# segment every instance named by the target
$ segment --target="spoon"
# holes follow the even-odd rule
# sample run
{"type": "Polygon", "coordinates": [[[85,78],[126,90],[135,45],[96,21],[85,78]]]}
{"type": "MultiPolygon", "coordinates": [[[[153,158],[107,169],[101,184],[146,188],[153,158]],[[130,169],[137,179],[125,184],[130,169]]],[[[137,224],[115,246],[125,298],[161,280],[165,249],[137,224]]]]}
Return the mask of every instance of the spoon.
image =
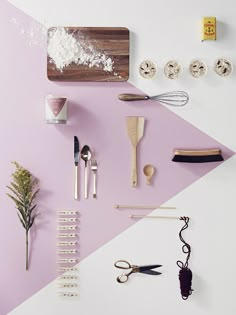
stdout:
{"type": "Polygon", "coordinates": [[[144,174],[146,177],[146,184],[149,185],[151,184],[151,180],[153,175],[155,171],[154,167],[150,164],[146,165],[145,165],[143,169],[144,174]]]}
{"type": "Polygon", "coordinates": [[[81,159],[84,160],[85,164],[84,179],[84,198],[87,199],[88,197],[88,171],[87,164],[88,162],[91,158],[91,150],[90,150],[89,146],[86,145],[82,148],[81,153],[81,159]]]}

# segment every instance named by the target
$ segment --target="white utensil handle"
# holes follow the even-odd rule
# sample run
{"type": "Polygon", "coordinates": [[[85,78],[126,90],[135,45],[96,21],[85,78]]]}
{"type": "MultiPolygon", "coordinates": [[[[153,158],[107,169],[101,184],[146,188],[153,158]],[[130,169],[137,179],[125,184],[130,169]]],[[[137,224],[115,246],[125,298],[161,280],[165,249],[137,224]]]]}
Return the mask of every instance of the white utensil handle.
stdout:
{"type": "Polygon", "coordinates": [[[136,185],[137,187],[137,146],[132,146],[132,165],[131,182],[131,186],[135,187],[136,185]]]}
{"type": "Polygon", "coordinates": [[[88,168],[86,163],[85,167],[84,182],[84,198],[87,199],[88,197],[88,168]]]}
{"type": "Polygon", "coordinates": [[[74,199],[78,199],[78,166],[75,166],[75,175],[74,190],[74,199]]]}
{"type": "Polygon", "coordinates": [[[96,190],[97,184],[96,185],[97,182],[97,176],[96,172],[94,172],[93,177],[93,198],[97,198],[97,188],[96,190]]]}

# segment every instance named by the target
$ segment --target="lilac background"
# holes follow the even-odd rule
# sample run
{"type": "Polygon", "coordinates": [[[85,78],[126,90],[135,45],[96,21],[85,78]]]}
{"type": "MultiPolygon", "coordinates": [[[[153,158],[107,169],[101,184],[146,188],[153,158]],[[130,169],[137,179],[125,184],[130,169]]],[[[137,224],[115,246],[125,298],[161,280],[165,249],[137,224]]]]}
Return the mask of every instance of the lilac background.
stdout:
{"type": "MultiPolygon", "coordinates": [[[[43,287],[55,278],[56,214],[56,210],[66,208],[79,210],[81,214],[80,253],[81,260],[134,223],[128,216],[129,211],[114,210],[112,204],[161,204],[207,173],[219,164],[215,163],[196,165],[180,164],[171,162],[173,148],[208,148],[221,147],[226,159],[234,153],[154,101],[139,103],[123,103],[117,100],[117,94],[127,92],[132,93],[141,92],[128,83],[53,83],[46,79],[46,37],[40,34],[38,43],[33,43],[30,34],[22,34],[21,29],[28,30],[37,26],[35,22],[5,1],[0,2],[0,19],[2,27],[0,28],[1,48],[0,52],[1,70],[0,142],[1,146],[0,167],[1,209],[0,213],[1,261],[0,275],[1,279],[0,302],[0,314],[5,314],[43,287]],[[40,179],[41,190],[38,202],[38,211],[39,215],[31,234],[30,271],[25,271],[25,260],[24,231],[17,216],[13,204],[5,194],[10,180],[10,174],[15,170],[10,162],[16,160],[40,179]],[[73,201],[73,135],[78,135],[81,145],[90,144],[99,166],[98,177],[98,200],[92,200],[90,191],[90,200],[73,201]],[[145,133],[139,147],[139,186],[135,188],[130,187],[131,157],[131,146],[126,133],[125,119],[126,115],[142,115],[146,118],[145,133]],[[44,98],[47,94],[64,95],[69,98],[69,125],[54,126],[45,124],[44,98]],[[156,166],[157,170],[153,186],[146,186],[142,168],[148,162],[156,166]]],[[[80,172],[84,171],[81,163],[80,172]]]]}

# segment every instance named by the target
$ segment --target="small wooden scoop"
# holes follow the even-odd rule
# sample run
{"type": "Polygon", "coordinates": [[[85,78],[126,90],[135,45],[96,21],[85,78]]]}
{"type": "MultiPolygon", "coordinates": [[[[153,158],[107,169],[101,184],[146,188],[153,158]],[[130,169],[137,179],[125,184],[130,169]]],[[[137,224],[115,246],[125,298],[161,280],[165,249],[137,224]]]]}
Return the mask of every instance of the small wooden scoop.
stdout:
{"type": "Polygon", "coordinates": [[[149,185],[151,184],[151,181],[155,171],[155,168],[150,164],[149,164],[145,166],[144,167],[143,171],[145,176],[146,176],[146,184],[149,185]]]}
{"type": "Polygon", "coordinates": [[[132,116],[128,117],[126,117],[127,130],[129,138],[132,144],[132,163],[131,182],[131,186],[135,187],[136,186],[137,186],[138,179],[137,174],[137,146],[140,140],[143,136],[144,130],[144,117],[132,116]]]}

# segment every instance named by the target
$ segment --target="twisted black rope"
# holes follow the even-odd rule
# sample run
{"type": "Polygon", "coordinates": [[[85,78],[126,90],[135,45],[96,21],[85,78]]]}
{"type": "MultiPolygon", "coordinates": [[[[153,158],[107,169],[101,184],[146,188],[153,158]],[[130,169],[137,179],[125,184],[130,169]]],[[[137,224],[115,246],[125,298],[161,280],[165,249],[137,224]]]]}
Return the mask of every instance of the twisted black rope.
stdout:
{"type": "Polygon", "coordinates": [[[191,295],[193,290],[192,291],[191,285],[192,287],[192,272],[188,267],[188,262],[190,257],[191,251],[191,246],[184,240],[182,236],[182,232],[188,228],[189,218],[190,217],[180,217],[180,220],[183,220],[185,223],[179,233],[179,237],[180,239],[184,244],[182,248],[183,253],[187,254],[187,256],[185,264],[181,261],[179,260],[178,259],[177,264],[180,269],[179,274],[180,286],[182,298],[185,300],[188,299],[189,295],[191,295]]]}

